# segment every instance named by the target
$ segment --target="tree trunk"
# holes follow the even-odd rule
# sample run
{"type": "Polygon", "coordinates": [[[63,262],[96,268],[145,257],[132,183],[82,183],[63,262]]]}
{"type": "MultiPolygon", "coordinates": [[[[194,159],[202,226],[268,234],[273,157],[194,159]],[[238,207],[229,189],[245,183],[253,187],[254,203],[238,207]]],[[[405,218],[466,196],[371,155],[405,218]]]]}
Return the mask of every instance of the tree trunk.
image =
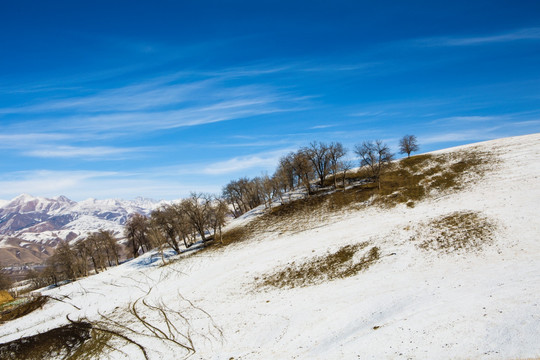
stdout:
{"type": "Polygon", "coordinates": [[[138,251],[137,251],[138,249],[136,245],[135,237],[132,237],[131,241],[132,243],[133,254],[133,258],[136,258],[138,255],[138,251]]]}
{"type": "Polygon", "coordinates": [[[187,237],[186,236],[182,236],[184,244],[186,249],[190,247],[191,245],[192,244],[188,245],[187,241],[187,237]]]}
{"type": "Polygon", "coordinates": [[[96,263],[95,259],[92,255],[91,258],[91,259],[93,263],[95,271],[96,271],[96,275],[97,274],[99,273],[97,264],[96,263]]]}

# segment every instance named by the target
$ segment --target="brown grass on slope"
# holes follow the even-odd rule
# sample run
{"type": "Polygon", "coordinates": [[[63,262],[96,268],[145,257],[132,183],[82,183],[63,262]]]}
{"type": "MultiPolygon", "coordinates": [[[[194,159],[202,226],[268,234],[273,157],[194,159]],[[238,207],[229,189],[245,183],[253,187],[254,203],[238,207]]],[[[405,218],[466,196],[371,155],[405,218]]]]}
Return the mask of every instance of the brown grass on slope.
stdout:
{"type": "Polygon", "coordinates": [[[271,287],[288,288],[318,284],[340,278],[344,278],[356,275],[361,271],[366,269],[379,259],[379,248],[373,247],[360,258],[355,260],[356,253],[368,246],[367,242],[356,244],[343,246],[337,252],[312,258],[302,263],[298,263],[293,262],[284,268],[275,272],[256,279],[257,288],[271,287]]]}

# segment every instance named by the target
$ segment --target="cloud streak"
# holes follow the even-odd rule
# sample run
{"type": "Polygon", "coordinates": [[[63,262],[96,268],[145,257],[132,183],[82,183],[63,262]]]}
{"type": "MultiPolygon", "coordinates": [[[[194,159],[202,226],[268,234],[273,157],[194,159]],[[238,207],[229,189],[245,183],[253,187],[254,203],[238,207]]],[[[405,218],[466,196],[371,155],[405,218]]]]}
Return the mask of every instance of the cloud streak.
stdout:
{"type": "Polygon", "coordinates": [[[187,73],[181,72],[153,78],[139,83],[105,90],[89,95],[80,95],[22,106],[0,108],[0,115],[6,119],[5,125],[0,125],[1,140],[0,147],[20,150],[23,155],[44,158],[99,158],[114,157],[140,151],[142,149],[122,148],[111,146],[96,146],[95,141],[117,139],[122,137],[141,136],[154,132],[202,125],[279,113],[299,111],[310,107],[310,97],[297,95],[271,85],[257,82],[255,77],[282,71],[285,67],[268,67],[225,70],[213,74],[187,73]],[[233,80],[238,77],[247,77],[250,81],[238,83],[233,80]],[[92,146],[81,146],[81,142],[89,142],[92,146]],[[34,131],[30,134],[26,134],[29,128],[34,131]]]}
{"type": "Polygon", "coordinates": [[[129,155],[133,156],[137,153],[150,150],[147,148],[118,148],[105,146],[99,147],[85,147],[63,146],[50,146],[27,151],[23,151],[23,155],[44,158],[80,158],[89,160],[98,159],[106,159],[113,160],[126,159],[129,155]]]}
{"type": "Polygon", "coordinates": [[[481,36],[457,37],[439,37],[414,40],[414,43],[421,46],[428,46],[432,47],[443,46],[449,46],[453,47],[458,46],[466,46],[483,45],[499,43],[505,43],[519,41],[524,41],[528,40],[532,41],[536,40],[540,40],[540,27],[527,28],[519,29],[508,32],[496,34],[481,36]]]}
{"type": "Polygon", "coordinates": [[[23,193],[30,193],[41,196],[50,197],[64,195],[74,200],[79,201],[87,198],[89,193],[96,198],[122,198],[129,199],[144,195],[150,195],[157,199],[174,199],[188,195],[190,191],[219,192],[219,186],[206,184],[199,184],[166,176],[162,173],[142,172],[117,172],[95,171],[61,171],[37,170],[21,172],[7,173],[0,175],[0,198],[9,199],[23,193]]]}
{"type": "Polygon", "coordinates": [[[276,151],[261,153],[253,155],[235,157],[228,160],[214,163],[207,166],[202,170],[202,173],[212,175],[229,174],[253,168],[259,168],[272,171],[278,163],[280,157],[292,149],[282,149],[276,151]]]}
{"type": "MultiPolygon", "coordinates": [[[[275,108],[287,110],[292,104],[308,98],[281,92],[269,85],[252,84],[232,86],[222,83],[220,78],[215,78],[180,84],[171,84],[164,80],[150,81],[144,84],[135,85],[114,89],[105,90],[97,94],[69,98],[20,107],[0,108],[0,113],[6,115],[38,114],[42,119],[52,113],[57,117],[66,116],[63,112],[85,114],[80,121],[91,119],[95,115],[109,117],[107,120],[123,119],[121,115],[130,116],[144,113],[149,115],[172,114],[206,114],[211,111],[220,111],[234,109],[248,110],[256,114],[258,109],[264,105],[271,105],[275,108]]],[[[123,126],[126,121],[119,120],[123,126]]]]}

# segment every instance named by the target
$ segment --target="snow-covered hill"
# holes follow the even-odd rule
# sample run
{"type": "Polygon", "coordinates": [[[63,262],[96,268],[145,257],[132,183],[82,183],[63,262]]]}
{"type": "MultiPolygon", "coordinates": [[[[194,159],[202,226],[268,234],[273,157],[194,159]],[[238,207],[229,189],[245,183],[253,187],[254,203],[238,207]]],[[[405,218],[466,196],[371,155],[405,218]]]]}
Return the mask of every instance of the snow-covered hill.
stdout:
{"type": "Polygon", "coordinates": [[[90,199],[79,202],[75,202],[64,196],[52,198],[35,197],[27,194],[23,194],[0,205],[0,263],[6,265],[41,262],[52,253],[53,249],[60,240],[75,241],[89,233],[101,229],[114,231],[118,236],[122,234],[124,224],[130,215],[136,213],[147,214],[165,203],[142,198],[138,198],[131,201],[112,199],[102,200],[90,199]]]}
{"type": "MultiPolygon", "coordinates": [[[[491,154],[494,159],[485,175],[457,192],[434,194],[410,207],[404,204],[389,208],[373,205],[324,217],[312,217],[306,227],[293,222],[286,228],[271,228],[246,241],[199,253],[191,251],[170,257],[168,266],[161,266],[160,256],[149,254],[97,275],[43,293],[57,299],[28,315],[0,326],[0,342],[8,342],[67,324],[66,316],[73,320],[84,319],[103,327],[113,327],[144,347],[150,359],[178,359],[190,353],[178,343],[194,347],[193,359],[517,359],[537,358],[540,354],[540,220],[538,213],[540,198],[540,133],[470,145],[447,151],[476,150],[491,154]],[[380,249],[380,259],[364,270],[341,278],[293,288],[259,287],[261,279],[297,264],[311,263],[344,247],[363,244],[380,249]],[[477,227],[485,226],[490,240],[476,247],[477,227]],[[431,248],[434,242],[443,243],[456,234],[455,242],[464,246],[431,248]],[[461,214],[463,222],[452,228],[454,214],[461,214]],[[441,230],[440,224],[446,222],[450,227],[441,230]]],[[[123,352],[106,350],[113,359],[141,359],[145,356],[138,346],[117,338],[112,344],[123,352]]]]}

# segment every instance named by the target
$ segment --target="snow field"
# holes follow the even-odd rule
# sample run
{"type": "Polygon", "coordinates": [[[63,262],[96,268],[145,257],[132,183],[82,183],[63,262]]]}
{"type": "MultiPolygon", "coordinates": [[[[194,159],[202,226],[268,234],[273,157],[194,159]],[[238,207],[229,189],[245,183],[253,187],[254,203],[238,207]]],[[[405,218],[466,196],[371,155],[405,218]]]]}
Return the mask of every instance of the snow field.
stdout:
{"type": "MultiPolygon", "coordinates": [[[[500,160],[483,179],[460,192],[433,197],[418,203],[412,209],[403,205],[390,209],[371,207],[364,210],[344,213],[305,231],[279,233],[269,232],[249,241],[230,245],[220,250],[186,254],[170,258],[171,264],[160,267],[160,260],[150,261],[152,253],[94,276],[43,293],[64,301],[53,301],[30,315],[0,326],[0,342],[7,342],[68,323],[65,317],[99,319],[102,313],[128,322],[127,307],[150,291],[146,298],[151,303],[160,303],[185,314],[189,318],[196,359],[387,359],[404,358],[424,359],[445,358],[520,359],[540,356],[540,221],[538,215],[540,200],[540,133],[526,136],[503,139],[466,146],[493,153],[500,160]],[[355,276],[312,286],[289,289],[255,289],[255,277],[274,272],[292,261],[306,261],[313,257],[338,250],[341,246],[365,241],[381,249],[381,259],[369,268],[355,276]],[[488,245],[477,251],[465,251],[447,254],[420,249],[411,238],[422,224],[456,211],[478,211],[497,224],[492,245],[488,245]],[[191,306],[182,296],[208,313],[211,317],[191,306]]],[[[152,358],[174,359],[183,354],[163,341],[139,337],[148,346],[152,358]]],[[[111,353],[112,358],[143,358],[133,345],[122,348],[125,353],[111,353]]],[[[159,314],[141,307],[141,312],[149,321],[160,322],[159,314]]]]}

